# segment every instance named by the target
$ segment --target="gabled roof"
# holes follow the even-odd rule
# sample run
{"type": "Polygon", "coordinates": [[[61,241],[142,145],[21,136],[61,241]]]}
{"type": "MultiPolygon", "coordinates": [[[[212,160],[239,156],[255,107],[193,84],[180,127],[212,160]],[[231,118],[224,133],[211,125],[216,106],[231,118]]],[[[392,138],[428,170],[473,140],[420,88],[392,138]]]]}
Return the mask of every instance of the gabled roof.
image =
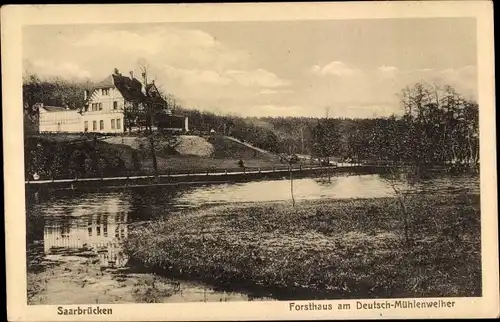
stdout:
{"type": "Polygon", "coordinates": [[[166,106],[168,104],[167,103],[163,97],[162,98],[161,94],[158,89],[154,83],[149,83],[145,88],[146,95],[156,104],[162,104],[166,106]]]}
{"type": "Polygon", "coordinates": [[[135,78],[131,78],[117,74],[113,74],[108,76],[102,81],[98,83],[95,87],[95,89],[108,88],[116,88],[122,95],[126,100],[131,101],[143,101],[146,97],[142,91],[142,83],[135,78]]]}
{"type": "Polygon", "coordinates": [[[95,88],[97,89],[104,88],[115,87],[112,75],[109,75],[103,80],[97,84],[96,84],[95,88]]]}
{"type": "Polygon", "coordinates": [[[131,101],[143,101],[146,97],[142,91],[142,83],[136,79],[127,77],[120,75],[112,75],[115,86],[120,92],[125,99],[131,101]]]}

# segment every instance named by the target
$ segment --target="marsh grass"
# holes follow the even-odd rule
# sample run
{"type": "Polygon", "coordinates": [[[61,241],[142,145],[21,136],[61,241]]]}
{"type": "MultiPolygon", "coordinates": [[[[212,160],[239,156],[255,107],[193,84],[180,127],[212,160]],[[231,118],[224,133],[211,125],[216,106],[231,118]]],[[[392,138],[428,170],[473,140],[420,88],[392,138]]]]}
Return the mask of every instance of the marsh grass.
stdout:
{"type": "Polygon", "coordinates": [[[125,243],[124,248],[135,265],[167,275],[193,280],[199,280],[220,288],[244,291],[251,294],[259,294],[280,299],[413,297],[456,296],[481,296],[480,219],[478,195],[416,195],[407,197],[407,207],[412,219],[410,226],[413,237],[410,246],[404,242],[404,230],[398,203],[394,198],[304,201],[293,207],[286,203],[224,205],[177,214],[134,230],[125,243]]]}

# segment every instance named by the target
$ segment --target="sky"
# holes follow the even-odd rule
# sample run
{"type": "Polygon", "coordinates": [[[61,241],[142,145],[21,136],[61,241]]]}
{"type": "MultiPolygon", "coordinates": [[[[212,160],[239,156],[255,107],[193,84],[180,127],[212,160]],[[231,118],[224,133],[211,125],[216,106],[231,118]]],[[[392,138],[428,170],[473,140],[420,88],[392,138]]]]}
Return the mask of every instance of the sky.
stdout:
{"type": "Polygon", "coordinates": [[[56,76],[72,80],[86,79],[100,81],[117,69],[126,76],[131,71],[139,77],[141,64],[148,66],[148,79],[153,80],[164,91],[173,95],[186,107],[218,113],[245,116],[291,116],[326,117],[379,117],[402,113],[397,95],[403,87],[419,81],[453,85],[466,98],[477,99],[476,21],[472,18],[414,18],[405,19],[267,21],[263,22],[221,22],[189,23],[28,26],[23,31],[23,65],[25,71],[44,77],[56,76]]]}

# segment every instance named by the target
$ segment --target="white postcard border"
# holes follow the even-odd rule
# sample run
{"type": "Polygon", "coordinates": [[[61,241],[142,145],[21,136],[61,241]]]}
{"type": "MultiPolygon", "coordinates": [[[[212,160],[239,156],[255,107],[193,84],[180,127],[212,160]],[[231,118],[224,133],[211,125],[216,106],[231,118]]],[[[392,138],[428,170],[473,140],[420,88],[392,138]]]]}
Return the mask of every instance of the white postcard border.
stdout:
{"type": "MultiPolygon", "coordinates": [[[[496,169],[493,27],[493,7],[490,1],[449,1],[326,3],[166,5],[68,5],[3,6],[1,14],[2,33],[4,168],[4,183],[8,310],[8,319],[12,321],[75,321],[204,320],[259,320],[334,319],[456,317],[493,317],[499,314],[498,251],[496,169]],[[28,25],[96,23],[133,23],[211,21],[250,21],[328,19],[392,18],[404,18],[419,17],[473,17],[477,19],[478,80],[480,115],[480,150],[481,164],[480,175],[482,240],[483,296],[479,298],[439,298],[435,300],[455,301],[455,308],[422,309],[356,310],[356,300],[313,301],[328,304],[351,303],[351,311],[289,311],[289,301],[263,302],[152,304],[128,304],[98,305],[103,308],[112,308],[113,315],[87,315],[73,316],[57,315],[57,305],[27,305],[26,283],[25,240],[25,217],[21,91],[22,86],[21,73],[22,27],[28,25]]],[[[65,305],[64,308],[75,308],[79,305],[65,305]]],[[[293,301],[304,305],[310,301],[293,301]]],[[[359,300],[364,303],[374,302],[370,300],[359,300]]]]}

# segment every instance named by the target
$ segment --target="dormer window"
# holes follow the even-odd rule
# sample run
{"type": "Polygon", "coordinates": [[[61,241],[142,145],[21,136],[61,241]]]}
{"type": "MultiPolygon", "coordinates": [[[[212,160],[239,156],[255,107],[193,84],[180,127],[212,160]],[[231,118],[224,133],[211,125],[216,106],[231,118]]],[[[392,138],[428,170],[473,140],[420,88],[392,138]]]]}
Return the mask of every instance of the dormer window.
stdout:
{"type": "Polygon", "coordinates": [[[109,95],[109,89],[107,88],[103,88],[102,91],[102,95],[109,95]]]}

